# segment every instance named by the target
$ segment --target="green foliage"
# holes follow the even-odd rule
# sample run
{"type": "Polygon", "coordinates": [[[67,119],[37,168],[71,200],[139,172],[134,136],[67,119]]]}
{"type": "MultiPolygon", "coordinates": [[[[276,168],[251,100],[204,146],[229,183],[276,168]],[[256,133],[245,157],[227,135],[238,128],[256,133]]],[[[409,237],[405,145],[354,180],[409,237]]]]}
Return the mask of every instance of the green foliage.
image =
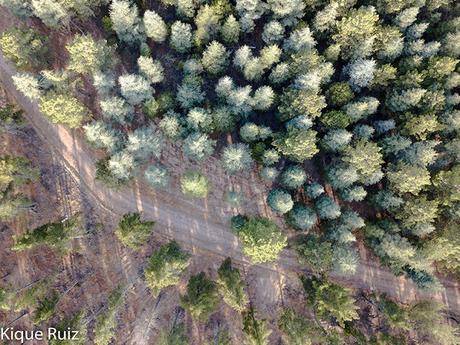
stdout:
{"type": "Polygon", "coordinates": [[[299,165],[288,166],[281,174],[280,177],[280,182],[283,187],[290,189],[296,189],[300,187],[306,180],[306,175],[305,171],[303,167],[299,165]]]}
{"type": "Polygon", "coordinates": [[[146,170],[144,176],[145,174],[145,178],[149,183],[149,184],[155,188],[158,187],[167,187],[170,179],[168,170],[162,166],[150,165],[146,170]]]}
{"type": "Polygon", "coordinates": [[[124,42],[131,45],[142,42],[143,36],[140,19],[138,15],[138,9],[136,5],[126,0],[113,0],[110,5],[110,17],[112,24],[112,29],[116,32],[119,39],[124,42]]]}
{"type": "Polygon", "coordinates": [[[47,50],[45,37],[40,35],[31,29],[12,28],[3,32],[0,37],[0,49],[5,57],[16,65],[17,68],[22,69],[31,69],[35,67],[41,66],[46,59],[47,50]]]}
{"type": "Polygon", "coordinates": [[[301,163],[306,160],[311,158],[319,151],[316,145],[316,132],[312,130],[291,129],[282,137],[274,141],[273,144],[279,151],[293,161],[301,163]]]}
{"type": "Polygon", "coordinates": [[[311,335],[312,331],[317,331],[313,325],[301,315],[292,309],[288,308],[282,309],[282,310],[278,320],[278,325],[280,329],[283,333],[283,337],[288,345],[312,345],[311,335]]]}
{"type": "Polygon", "coordinates": [[[307,294],[307,299],[310,305],[312,305],[315,312],[320,318],[326,320],[332,318],[341,326],[344,327],[345,322],[359,319],[357,311],[359,307],[355,305],[355,301],[351,294],[351,290],[329,282],[319,280],[315,278],[309,279],[304,277],[302,281],[307,294]]]}
{"type": "Polygon", "coordinates": [[[15,245],[11,248],[15,251],[21,251],[31,249],[35,247],[45,245],[59,253],[64,254],[72,250],[72,240],[76,237],[81,234],[81,221],[77,216],[65,221],[66,222],[44,224],[32,230],[28,230],[25,234],[15,237],[15,245]]]}
{"type": "Polygon", "coordinates": [[[397,194],[410,193],[417,195],[425,187],[430,184],[430,173],[425,167],[416,165],[411,165],[400,161],[397,165],[390,166],[389,170],[387,171],[386,176],[390,184],[390,186],[397,194]]]}
{"type": "Polygon", "coordinates": [[[146,36],[150,38],[154,41],[160,43],[165,41],[167,37],[168,33],[168,29],[166,24],[162,18],[154,11],[150,10],[146,10],[144,14],[143,21],[145,29],[146,36]]]}
{"type": "Polygon", "coordinates": [[[375,143],[371,141],[360,140],[353,146],[347,147],[344,151],[343,161],[347,163],[356,170],[358,176],[358,180],[366,185],[373,184],[379,180],[384,175],[380,176],[381,172],[381,166],[383,163],[383,156],[381,153],[381,148],[375,143]],[[377,176],[377,179],[374,177],[377,176]]]}
{"type": "Polygon", "coordinates": [[[180,279],[180,275],[185,272],[189,264],[189,254],[183,251],[175,241],[173,241],[165,245],[164,245],[150,257],[148,265],[146,267],[144,272],[148,287],[149,287],[154,297],[157,297],[164,288],[178,284],[180,279]]]}
{"type": "Polygon", "coordinates": [[[184,194],[197,198],[205,198],[209,191],[209,185],[208,180],[205,176],[198,172],[190,171],[181,176],[180,182],[181,184],[181,189],[184,194]]]}
{"type": "Polygon", "coordinates": [[[333,250],[332,243],[322,239],[315,235],[308,235],[297,245],[296,249],[299,256],[299,262],[304,265],[318,273],[325,273],[329,272],[332,268],[333,262],[333,250]]]}
{"type": "Polygon", "coordinates": [[[215,75],[222,73],[225,69],[228,64],[228,54],[224,46],[220,43],[216,41],[212,41],[207,47],[203,54],[202,60],[202,64],[205,70],[209,73],[215,75]]]}
{"type": "Polygon", "coordinates": [[[133,74],[126,74],[119,77],[119,81],[121,93],[126,100],[132,105],[137,105],[143,102],[152,98],[153,90],[149,83],[146,79],[139,75],[133,74]]]}
{"type": "Polygon", "coordinates": [[[69,54],[69,61],[67,69],[74,72],[84,74],[98,72],[105,64],[109,53],[107,43],[102,40],[96,41],[91,35],[75,35],[70,43],[65,46],[69,54]]]}
{"type": "Polygon", "coordinates": [[[73,340],[65,339],[62,340],[58,339],[50,339],[49,344],[52,345],[69,345],[73,344],[78,345],[84,345],[88,341],[87,330],[87,325],[84,318],[84,312],[80,312],[75,315],[70,317],[64,317],[58,324],[54,326],[59,332],[64,332],[70,329],[74,331],[78,331],[78,339],[73,340]]]}
{"type": "Polygon", "coordinates": [[[226,258],[222,263],[218,270],[217,288],[225,303],[238,312],[242,312],[246,307],[249,302],[248,296],[245,290],[245,284],[242,278],[238,269],[232,267],[232,263],[230,258],[226,258]]]}
{"type": "Polygon", "coordinates": [[[334,219],[340,216],[341,212],[340,210],[340,206],[336,203],[330,197],[325,195],[321,195],[315,202],[315,207],[317,211],[318,215],[320,219],[334,219]]]}
{"type": "Polygon", "coordinates": [[[351,101],[354,97],[354,94],[350,87],[348,83],[344,82],[338,82],[331,84],[327,92],[327,98],[329,102],[332,106],[336,106],[339,107],[344,105],[351,101]]]}
{"type": "Polygon", "coordinates": [[[206,277],[204,271],[191,277],[188,283],[186,293],[185,295],[181,297],[181,302],[184,308],[191,314],[192,318],[198,321],[206,321],[209,317],[216,309],[219,301],[217,287],[215,283],[206,277]]]}
{"type": "Polygon", "coordinates": [[[310,230],[317,222],[317,217],[315,211],[306,205],[301,203],[297,203],[286,215],[286,219],[289,224],[297,230],[306,231],[310,230]]]}
{"type": "Polygon", "coordinates": [[[283,214],[287,213],[293,208],[294,204],[291,195],[287,191],[280,189],[272,189],[267,197],[267,202],[273,211],[283,214]]]}
{"type": "Polygon", "coordinates": [[[52,317],[55,312],[57,304],[60,298],[59,294],[55,291],[53,291],[50,296],[47,296],[39,300],[33,316],[33,320],[34,324],[39,324],[47,321],[52,317]]]}
{"type": "Polygon", "coordinates": [[[251,306],[248,310],[243,313],[243,331],[245,335],[245,344],[250,345],[269,345],[269,338],[272,332],[268,327],[266,320],[260,320],[256,318],[254,309],[251,306]]]}
{"type": "Polygon", "coordinates": [[[231,174],[241,171],[248,168],[253,164],[253,160],[250,154],[249,147],[243,144],[230,144],[224,148],[221,159],[224,169],[231,174]]]}
{"type": "Polygon", "coordinates": [[[58,124],[63,124],[71,128],[77,128],[81,126],[83,122],[87,120],[90,116],[90,113],[88,109],[83,103],[73,96],[68,94],[53,92],[49,92],[42,97],[41,97],[39,105],[40,111],[44,113],[48,117],[51,122],[58,124]]]}
{"type": "Polygon", "coordinates": [[[106,308],[96,319],[94,340],[93,340],[96,345],[109,345],[116,335],[116,330],[118,322],[117,316],[124,302],[124,294],[121,287],[116,287],[110,294],[108,298],[108,303],[106,308]]]}
{"type": "Polygon", "coordinates": [[[191,134],[184,140],[183,149],[185,155],[189,158],[193,160],[200,161],[205,159],[212,155],[214,151],[215,144],[216,144],[215,140],[211,140],[206,134],[196,132],[191,134]]]}
{"type": "Polygon", "coordinates": [[[172,24],[171,29],[170,43],[172,48],[178,52],[184,53],[190,50],[192,46],[192,28],[190,24],[185,23],[177,21],[172,24]]]}
{"type": "Polygon", "coordinates": [[[12,185],[13,185],[18,187],[26,183],[34,182],[38,180],[40,171],[37,168],[33,167],[31,162],[27,158],[21,157],[4,156],[0,158],[0,192],[4,192],[12,185]]]}
{"type": "Polygon", "coordinates": [[[137,249],[147,242],[152,232],[152,229],[156,222],[153,221],[142,221],[140,213],[127,213],[121,218],[115,231],[115,233],[119,240],[125,245],[133,249],[137,249]]]}
{"type": "Polygon", "coordinates": [[[287,245],[287,239],[274,222],[266,218],[258,217],[253,217],[244,221],[238,231],[238,235],[243,245],[243,253],[249,257],[253,263],[258,263],[272,261],[277,259],[280,251],[287,245]]]}
{"type": "Polygon", "coordinates": [[[186,334],[186,330],[184,324],[180,323],[181,324],[174,325],[170,331],[163,331],[160,335],[158,341],[158,345],[187,345],[189,344],[187,335],[186,334]]]}
{"type": "Polygon", "coordinates": [[[164,69],[159,61],[155,61],[150,57],[140,56],[137,60],[140,72],[147,78],[150,83],[154,84],[162,82],[164,78],[164,69]]]}

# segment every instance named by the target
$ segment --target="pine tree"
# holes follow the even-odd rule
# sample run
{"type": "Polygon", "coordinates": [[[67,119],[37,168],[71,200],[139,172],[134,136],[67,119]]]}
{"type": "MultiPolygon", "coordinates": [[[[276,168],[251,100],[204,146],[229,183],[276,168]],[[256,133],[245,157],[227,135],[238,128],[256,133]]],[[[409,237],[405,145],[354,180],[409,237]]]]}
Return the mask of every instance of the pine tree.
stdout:
{"type": "Polygon", "coordinates": [[[267,200],[268,205],[270,206],[272,210],[279,213],[284,214],[290,211],[294,204],[291,195],[287,191],[280,189],[272,189],[268,195],[267,200]]]}
{"type": "Polygon", "coordinates": [[[51,0],[32,0],[31,2],[34,15],[41,19],[45,25],[53,29],[57,29],[62,26],[68,26],[70,19],[70,14],[62,2],[55,1],[51,0]]]}
{"type": "Polygon", "coordinates": [[[286,156],[290,159],[296,162],[301,163],[306,160],[312,158],[315,154],[319,152],[318,148],[316,146],[316,132],[312,130],[307,130],[291,129],[282,137],[274,141],[273,144],[282,154],[286,156]]]}
{"type": "Polygon", "coordinates": [[[127,74],[119,76],[118,82],[119,81],[121,93],[126,100],[132,105],[137,105],[143,102],[152,98],[153,90],[149,83],[146,79],[139,75],[133,74],[127,74]]]}
{"type": "Polygon", "coordinates": [[[340,208],[340,206],[332,200],[329,196],[323,195],[322,194],[315,202],[315,207],[317,211],[318,215],[320,219],[334,219],[339,217],[341,213],[340,208]]]}
{"type": "Polygon", "coordinates": [[[162,145],[163,141],[161,136],[155,127],[152,124],[151,126],[141,127],[137,129],[132,133],[128,134],[128,139],[126,145],[126,151],[132,154],[135,159],[141,160],[145,160],[153,157],[158,158],[161,156],[162,149],[162,145]]]}
{"type": "Polygon", "coordinates": [[[163,188],[168,186],[170,178],[169,173],[167,169],[161,166],[154,165],[150,165],[146,170],[144,174],[145,178],[152,187],[156,188],[158,187],[163,188]]]}
{"type": "Polygon", "coordinates": [[[97,345],[109,345],[116,335],[116,330],[118,322],[117,316],[124,302],[124,294],[121,288],[119,287],[111,292],[108,299],[108,304],[106,309],[96,318],[94,342],[97,345]]]}
{"type": "Polygon", "coordinates": [[[280,230],[276,224],[267,218],[257,217],[246,219],[238,231],[238,235],[243,244],[243,253],[249,257],[253,263],[257,263],[273,261],[277,259],[280,252],[287,244],[287,238],[280,230]]]}
{"type": "Polygon", "coordinates": [[[71,128],[79,128],[85,120],[89,117],[89,110],[76,98],[68,94],[49,92],[42,97],[41,97],[39,105],[40,110],[54,123],[66,125],[71,128]]]}
{"type": "Polygon", "coordinates": [[[192,318],[198,321],[206,321],[209,317],[216,309],[219,301],[217,287],[215,283],[206,277],[204,271],[191,277],[188,282],[186,294],[181,297],[181,303],[186,310],[191,314],[192,318]]]}
{"type": "Polygon", "coordinates": [[[317,216],[314,210],[304,204],[300,203],[296,203],[294,206],[286,215],[287,222],[297,230],[306,231],[310,230],[317,222],[317,216]]]}
{"type": "Polygon", "coordinates": [[[15,87],[19,91],[25,96],[31,100],[35,101],[39,100],[43,93],[41,89],[39,81],[34,75],[27,73],[19,73],[12,77],[15,87]]]}
{"type": "Polygon", "coordinates": [[[296,189],[300,187],[306,180],[307,176],[303,167],[299,165],[292,165],[284,169],[280,176],[280,184],[284,187],[288,189],[296,189]]]}
{"type": "Polygon", "coordinates": [[[247,169],[253,164],[253,160],[250,154],[249,147],[243,144],[232,144],[225,147],[222,153],[221,160],[225,170],[231,174],[247,169]]]}
{"type": "Polygon", "coordinates": [[[122,142],[123,134],[118,130],[114,129],[111,125],[98,121],[95,121],[91,123],[83,126],[85,132],[85,136],[89,143],[90,143],[95,147],[101,149],[105,149],[109,152],[112,153],[116,152],[120,150],[122,146],[122,142]]]}
{"type": "Polygon", "coordinates": [[[112,29],[116,32],[119,39],[124,42],[131,45],[142,42],[143,40],[143,36],[140,19],[138,13],[138,7],[127,0],[113,0],[110,6],[110,17],[112,24],[112,29]]]}
{"type": "Polygon", "coordinates": [[[321,281],[315,278],[309,279],[304,277],[302,280],[306,291],[308,295],[308,301],[313,307],[316,314],[322,319],[334,318],[340,326],[344,327],[345,322],[359,319],[357,311],[359,307],[355,305],[355,301],[351,294],[351,290],[326,281],[321,281]]]}
{"type": "Polygon", "coordinates": [[[183,145],[183,150],[185,155],[189,158],[193,160],[199,161],[203,160],[207,158],[213,154],[216,141],[211,139],[205,134],[196,132],[191,134],[184,140],[183,145]]]}
{"type": "Polygon", "coordinates": [[[187,195],[197,198],[205,198],[209,191],[209,185],[208,180],[205,176],[198,172],[190,171],[183,175],[180,179],[181,187],[182,192],[187,195]]]}
{"type": "Polygon", "coordinates": [[[139,67],[140,72],[147,78],[150,83],[154,84],[162,82],[164,78],[164,69],[159,61],[155,61],[150,57],[140,56],[137,62],[139,67]]]}
{"type": "Polygon", "coordinates": [[[222,26],[221,31],[222,38],[226,44],[233,44],[238,42],[240,34],[240,25],[239,23],[233,15],[229,15],[222,26]]]}
{"type": "Polygon", "coordinates": [[[283,338],[288,345],[312,345],[312,332],[316,332],[321,331],[317,329],[313,326],[311,322],[301,315],[294,310],[289,308],[283,308],[280,312],[278,322],[278,326],[283,333],[283,338]]]}
{"type": "Polygon", "coordinates": [[[126,213],[119,222],[117,227],[115,233],[118,239],[125,245],[135,250],[140,248],[144,244],[146,243],[151,235],[153,227],[156,223],[152,221],[142,221],[140,213],[126,213]]]}
{"type": "Polygon", "coordinates": [[[151,291],[152,295],[156,298],[164,288],[178,284],[180,280],[180,275],[184,273],[189,264],[189,259],[190,255],[182,250],[176,242],[172,241],[162,246],[151,256],[147,265],[144,271],[144,273],[147,284],[151,291]]]}
{"type": "Polygon", "coordinates": [[[92,73],[99,71],[106,64],[110,57],[109,56],[110,52],[106,42],[102,40],[97,41],[90,35],[75,35],[70,43],[66,44],[66,48],[69,53],[69,61],[67,69],[81,74],[92,73]]]}
{"type": "Polygon", "coordinates": [[[255,311],[253,307],[250,307],[247,311],[243,313],[243,331],[245,335],[246,339],[245,344],[250,345],[269,345],[269,338],[272,332],[267,326],[267,320],[262,320],[256,319],[255,315],[255,311]]]}
{"type": "Polygon", "coordinates": [[[238,269],[232,267],[232,263],[230,258],[226,258],[223,262],[219,268],[218,271],[217,288],[225,303],[238,312],[242,312],[246,307],[249,302],[249,298],[245,290],[245,284],[242,278],[238,269]]]}
{"type": "Polygon", "coordinates": [[[162,18],[155,11],[151,10],[147,10],[144,14],[143,21],[145,29],[146,36],[152,39],[153,41],[161,43],[165,41],[167,37],[168,33],[168,29],[166,24],[162,18]]]}
{"type": "Polygon", "coordinates": [[[209,73],[213,75],[221,74],[224,71],[228,64],[228,58],[229,54],[226,50],[224,46],[220,43],[216,41],[212,41],[207,47],[203,53],[202,60],[202,64],[205,70],[209,73]]]}
{"type": "Polygon", "coordinates": [[[130,120],[130,118],[134,112],[133,107],[126,102],[123,98],[116,96],[105,98],[100,101],[100,106],[102,111],[102,115],[106,118],[113,121],[123,124],[128,120],[130,120]]]}
{"type": "Polygon", "coordinates": [[[170,44],[173,49],[180,53],[184,53],[190,50],[192,46],[192,28],[190,24],[185,23],[177,21],[172,24],[171,29],[170,44]]]}
{"type": "Polygon", "coordinates": [[[391,187],[395,192],[399,194],[406,193],[411,193],[417,196],[421,190],[426,186],[430,184],[430,173],[425,167],[413,165],[408,164],[400,161],[397,165],[392,165],[386,173],[386,175],[391,187]]]}

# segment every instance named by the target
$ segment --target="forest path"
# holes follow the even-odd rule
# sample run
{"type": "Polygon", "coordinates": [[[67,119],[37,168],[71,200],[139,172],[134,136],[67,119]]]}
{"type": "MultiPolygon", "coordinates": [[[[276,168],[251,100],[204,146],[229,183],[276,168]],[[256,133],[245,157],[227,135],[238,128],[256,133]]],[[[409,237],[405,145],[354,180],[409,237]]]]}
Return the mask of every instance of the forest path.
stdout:
{"type": "MultiPolygon", "coordinates": [[[[169,190],[153,191],[140,181],[136,181],[132,186],[119,191],[110,190],[95,181],[95,161],[93,151],[88,148],[80,134],[63,126],[51,124],[39,110],[36,103],[30,101],[17,91],[12,80],[15,71],[0,54],[0,80],[10,96],[24,111],[27,118],[40,137],[48,144],[50,149],[60,158],[79,185],[82,193],[92,199],[96,206],[106,211],[112,216],[118,217],[130,211],[142,211],[145,218],[156,220],[155,233],[166,238],[173,238],[185,248],[195,254],[202,253],[217,256],[221,258],[230,257],[239,265],[250,266],[248,260],[243,256],[241,246],[236,236],[230,231],[229,224],[233,211],[225,205],[221,198],[211,197],[203,201],[191,200],[180,193],[177,178],[169,190]]],[[[435,293],[418,290],[412,282],[402,277],[397,277],[377,263],[364,257],[356,273],[351,276],[332,275],[332,279],[349,287],[384,293],[402,302],[425,298],[437,300],[446,304],[452,312],[460,314],[460,291],[457,281],[442,278],[443,289],[435,293]]],[[[290,274],[303,271],[299,266],[292,250],[284,250],[277,263],[257,265],[259,269],[279,274],[290,274]]],[[[256,175],[252,173],[248,180],[241,182],[240,188],[251,188],[252,203],[254,210],[263,215],[267,214],[263,191],[258,188],[256,175]]],[[[227,176],[212,176],[216,180],[222,179],[229,180],[227,176]]]]}

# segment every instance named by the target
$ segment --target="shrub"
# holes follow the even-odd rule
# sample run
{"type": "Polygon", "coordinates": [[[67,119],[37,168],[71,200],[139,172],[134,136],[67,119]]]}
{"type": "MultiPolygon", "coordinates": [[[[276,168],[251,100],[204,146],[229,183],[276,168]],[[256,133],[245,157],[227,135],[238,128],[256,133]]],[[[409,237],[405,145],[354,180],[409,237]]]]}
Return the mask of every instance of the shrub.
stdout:
{"type": "Polygon", "coordinates": [[[293,208],[294,204],[291,195],[287,191],[280,189],[272,189],[268,195],[267,200],[268,205],[270,206],[272,210],[279,213],[284,214],[288,212],[293,208]]]}
{"type": "Polygon", "coordinates": [[[180,179],[182,192],[187,195],[198,198],[203,198],[207,196],[209,190],[208,179],[203,175],[198,172],[191,171],[184,174],[180,179]]]}

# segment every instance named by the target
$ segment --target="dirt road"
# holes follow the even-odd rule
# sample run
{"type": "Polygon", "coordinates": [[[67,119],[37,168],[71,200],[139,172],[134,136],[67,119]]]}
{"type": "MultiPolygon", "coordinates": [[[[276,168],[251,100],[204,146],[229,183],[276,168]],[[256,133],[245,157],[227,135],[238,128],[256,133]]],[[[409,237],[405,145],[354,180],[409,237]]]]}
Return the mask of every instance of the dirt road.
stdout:
{"type": "MultiPolygon", "coordinates": [[[[249,263],[242,254],[241,247],[237,238],[229,230],[229,220],[236,210],[229,209],[221,200],[223,187],[217,187],[206,200],[200,201],[189,199],[180,193],[177,177],[169,190],[153,191],[141,181],[136,181],[133,187],[117,191],[110,190],[95,182],[94,153],[85,143],[78,132],[61,126],[51,124],[39,111],[37,104],[31,102],[15,89],[11,77],[16,72],[0,55],[0,80],[8,91],[10,96],[24,110],[28,119],[36,131],[55,153],[64,163],[80,186],[81,192],[91,199],[101,208],[115,216],[119,216],[130,211],[141,211],[146,218],[157,220],[156,230],[159,235],[176,239],[182,245],[193,253],[205,252],[222,257],[230,256],[235,261],[246,267],[249,263]]],[[[404,302],[420,298],[430,298],[444,302],[452,312],[460,313],[460,291],[457,283],[453,281],[443,280],[444,289],[437,293],[428,293],[417,290],[413,283],[403,278],[398,278],[377,264],[363,258],[363,262],[353,276],[343,277],[336,275],[332,278],[348,286],[384,293],[404,302]]],[[[210,160],[206,165],[212,184],[231,186],[244,192],[251,200],[247,207],[251,213],[267,214],[264,190],[254,173],[230,178],[223,173],[214,160],[210,160]]],[[[293,252],[289,250],[284,250],[277,264],[267,264],[259,265],[261,269],[283,273],[300,270],[293,252]]],[[[180,173],[181,157],[167,152],[162,159],[176,161],[176,176],[180,173]]]]}

